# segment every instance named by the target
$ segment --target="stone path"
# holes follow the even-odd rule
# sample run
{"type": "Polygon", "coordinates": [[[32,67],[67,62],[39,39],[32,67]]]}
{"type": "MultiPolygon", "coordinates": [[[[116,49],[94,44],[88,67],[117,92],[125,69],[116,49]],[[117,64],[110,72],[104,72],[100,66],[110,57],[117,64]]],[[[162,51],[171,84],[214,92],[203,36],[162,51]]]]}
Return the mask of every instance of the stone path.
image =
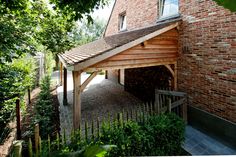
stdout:
{"type": "Polygon", "coordinates": [[[183,148],[191,154],[194,155],[236,155],[236,150],[228,147],[218,141],[199,131],[190,126],[188,126],[186,127],[185,138],[185,142],[183,146],[183,148]]]}

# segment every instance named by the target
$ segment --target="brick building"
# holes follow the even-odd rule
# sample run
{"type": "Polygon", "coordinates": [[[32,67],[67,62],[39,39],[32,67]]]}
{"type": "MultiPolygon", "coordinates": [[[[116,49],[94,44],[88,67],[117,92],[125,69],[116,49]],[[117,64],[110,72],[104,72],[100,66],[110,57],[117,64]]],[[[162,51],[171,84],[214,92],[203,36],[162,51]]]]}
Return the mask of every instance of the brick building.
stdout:
{"type": "MultiPolygon", "coordinates": [[[[155,89],[160,88],[169,88],[187,93],[189,98],[188,115],[188,120],[190,124],[216,136],[226,141],[236,147],[236,82],[236,14],[218,5],[211,0],[116,0],[103,37],[93,42],[72,49],[63,54],[58,54],[61,64],[64,68],[65,74],[67,69],[73,71],[74,89],[73,120],[75,129],[79,127],[77,122],[81,120],[81,94],[87,85],[96,75],[100,70],[106,70],[106,77],[114,82],[122,84],[125,90],[135,95],[145,101],[153,100],[155,96],[155,89]],[[81,73],[87,71],[92,72],[91,76],[81,84],[81,73]]],[[[66,100],[66,75],[64,76],[64,100],[66,100]]]]}
{"type": "MultiPolygon", "coordinates": [[[[224,126],[228,125],[228,120],[231,128],[235,129],[236,115],[236,14],[218,5],[213,0],[187,0],[189,1],[179,0],[116,0],[105,32],[103,36],[108,36],[147,27],[153,25],[177,18],[181,18],[181,24],[178,29],[179,33],[178,52],[178,59],[177,63],[178,69],[178,90],[186,92],[189,96],[189,117],[191,122],[203,128],[210,124],[209,127],[214,127],[219,129],[224,126]],[[223,125],[218,126],[205,122],[206,118],[223,125]]],[[[149,94],[147,88],[161,87],[160,82],[164,80],[163,84],[167,84],[168,77],[160,79],[163,76],[168,76],[168,72],[165,71],[165,67],[159,66],[146,68],[118,70],[107,70],[107,78],[126,86],[125,89],[140,97],[145,100],[153,97],[143,98],[144,93],[152,95],[154,90],[149,94]]],[[[227,130],[220,130],[220,134],[227,134],[227,130]]]]}

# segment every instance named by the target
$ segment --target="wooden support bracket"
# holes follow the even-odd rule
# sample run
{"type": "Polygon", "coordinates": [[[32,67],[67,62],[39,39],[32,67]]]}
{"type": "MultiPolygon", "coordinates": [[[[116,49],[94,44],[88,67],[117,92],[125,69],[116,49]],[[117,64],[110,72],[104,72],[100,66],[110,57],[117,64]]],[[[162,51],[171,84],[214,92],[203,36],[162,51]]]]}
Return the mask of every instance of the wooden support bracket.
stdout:
{"type": "Polygon", "coordinates": [[[96,71],[92,73],[83,83],[80,88],[80,92],[84,92],[83,91],[86,87],[98,73],[98,71],[96,71]]]}
{"type": "Polygon", "coordinates": [[[173,77],[175,77],[175,74],[173,70],[170,65],[165,65],[165,67],[169,70],[173,77]]]}

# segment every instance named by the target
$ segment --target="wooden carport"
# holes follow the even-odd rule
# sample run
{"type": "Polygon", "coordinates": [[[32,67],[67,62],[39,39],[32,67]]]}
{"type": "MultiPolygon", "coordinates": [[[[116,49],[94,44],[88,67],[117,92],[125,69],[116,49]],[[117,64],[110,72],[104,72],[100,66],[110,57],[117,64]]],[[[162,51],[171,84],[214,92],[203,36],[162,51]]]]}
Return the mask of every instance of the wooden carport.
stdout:
{"type": "MultiPolygon", "coordinates": [[[[168,69],[172,75],[173,81],[172,85],[173,89],[177,90],[177,68],[178,46],[178,32],[179,20],[171,21],[137,30],[121,33],[112,36],[104,37],[100,39],[90,43],[73,49],[63,54],[58,55],[61,62],[61,71],[64,65],[64,100],[66,101],[67,96],[66,81],[66,76],[67,70],[72,71],[73,77],[74,86],[73,105],[73,125],[74,129],[78,129],[80,125],[81,113],[81,94],[90,81],[96,76],[98,72],[102,70],[117,69],[123,69],[145,67],[164,65],[168,69]],[[92,72],[89,78],[82,83],[81,82],[81,73],[87,71],[92,72]]],[[[61,77],[62,80],[62,74],[61,77]]]]}

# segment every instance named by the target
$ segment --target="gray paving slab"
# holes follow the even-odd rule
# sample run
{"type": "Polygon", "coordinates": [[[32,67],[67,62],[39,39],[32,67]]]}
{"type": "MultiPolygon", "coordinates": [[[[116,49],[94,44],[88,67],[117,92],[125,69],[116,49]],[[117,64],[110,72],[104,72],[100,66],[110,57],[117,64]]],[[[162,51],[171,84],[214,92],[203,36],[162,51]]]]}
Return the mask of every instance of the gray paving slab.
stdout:
{"type": "Polygon", "coordinates": [[[185,135],[185,142],[183,146],[183,148],[191,154],[194,155],[236,155],[236,150],[229,147],[216,140],[194,128],[190,126],[186,126],[185,135]]]}

